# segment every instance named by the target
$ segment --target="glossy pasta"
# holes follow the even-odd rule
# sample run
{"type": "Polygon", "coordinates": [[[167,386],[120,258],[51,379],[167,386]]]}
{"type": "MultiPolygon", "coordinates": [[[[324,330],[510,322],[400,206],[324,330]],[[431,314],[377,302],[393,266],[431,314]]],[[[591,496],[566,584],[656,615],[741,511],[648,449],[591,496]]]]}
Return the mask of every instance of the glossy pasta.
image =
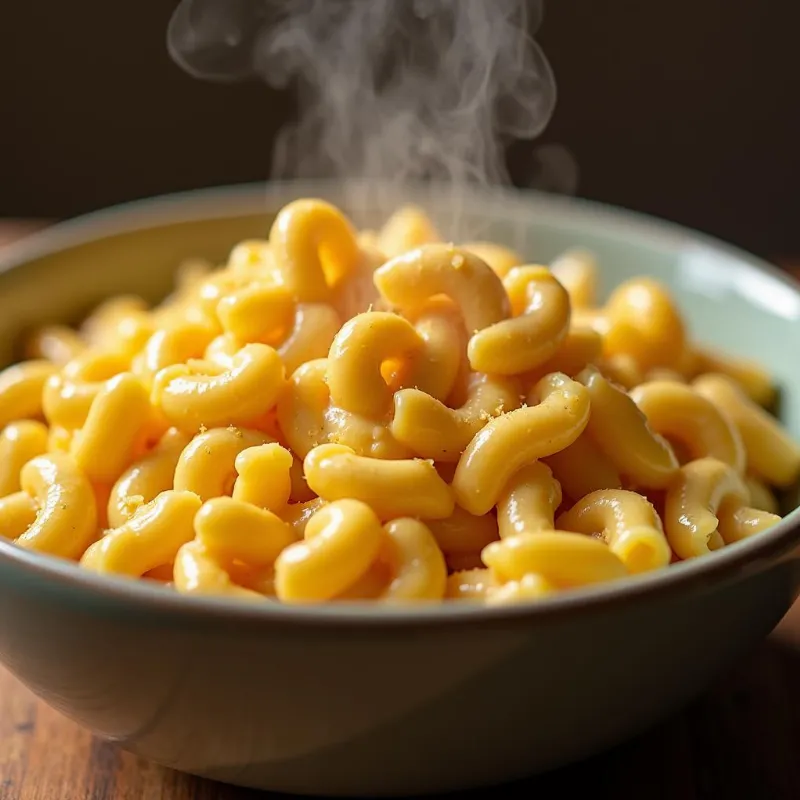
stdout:
{"type": "Polygon", "coordinates": [[[77,330],[51,324],[28,338],[25,361],[0,372],[0,533],[25,548],[72,560],[94,572],[166,584],[179,593],[291,604],[365,601],[383,604],[466,601],[494,605],[526,601],[659,570],[754,536],[779,521],[775,491],[793,485],[800,474],[800,448],[766,409],[775,387],[758,365],[697,347],[668,289],[647,276],[623,283],[600,305],[600,270],[592,253],[572,249],[549,265],[535,264],[500,243],[446,243],[420,208],[401,208],[380,231],[358,231],[340,210],[321,200],[303,199],[281,209],[267,239],[241,242],[218,269],[198,262],[179,269],[174,293],[153,309],[136,297],[116,297],[96,309],[77,330]]]}

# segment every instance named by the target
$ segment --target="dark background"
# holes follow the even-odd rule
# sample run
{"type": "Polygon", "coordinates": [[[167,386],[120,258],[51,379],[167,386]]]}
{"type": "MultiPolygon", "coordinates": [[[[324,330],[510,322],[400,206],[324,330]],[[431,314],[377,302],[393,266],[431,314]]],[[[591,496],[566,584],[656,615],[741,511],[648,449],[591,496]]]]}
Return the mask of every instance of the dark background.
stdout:
{"type": "MultiPolygon", "coordinates": [[[[546,0],[545,23],[537,37],[552,65],[560,88],[557,111],[542,141],[564,143],[577,157],[581,173],[578,194],[662,216],[713,233],[771,258],[800,255],[800,54],[800,3],[789,0],[546,0]]],[[[165,49],[165,29],[176,0],[80,0],[57,2],[1,0],[0,23],[0,216],[69,216],[128,199],[201,186],[262,179],[268,176],[272,136],[292,111],[292,99],[258,84],[218,85],[193,80],[171,63],[165,49]]],[[[513,150],[512,175],[529,174],[530,146],[513,150]]]]}

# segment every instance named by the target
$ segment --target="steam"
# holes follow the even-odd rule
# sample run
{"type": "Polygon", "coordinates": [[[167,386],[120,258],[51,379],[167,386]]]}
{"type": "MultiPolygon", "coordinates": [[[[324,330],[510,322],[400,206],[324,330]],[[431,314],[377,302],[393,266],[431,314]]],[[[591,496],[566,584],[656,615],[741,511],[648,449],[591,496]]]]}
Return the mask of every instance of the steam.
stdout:
{"type": "MultiPolygon", "coordinates": [[[[273,178],[335,177],[363,192],[353,203],[390,212],[409,183],[432,181],[451,187],[454,203],[469,185],[495,186],[509,182],[504,149],[511,141],[535,139],[549,122],[556,100],[555,80],[544,55],[532,38],[542,19],[542,0],[191,0],[182,0],[169,25],[168,44],[172,57],[190,74],[212,80],[234,80],[257,75],[276,88],[295,85],[299,100],[299,118],[279,132],[273,156],[273,178]]],[[[571,154],[553,145],[532,155],[528,181],[556,191],[574,191],[577,175],[571,154]]]]}

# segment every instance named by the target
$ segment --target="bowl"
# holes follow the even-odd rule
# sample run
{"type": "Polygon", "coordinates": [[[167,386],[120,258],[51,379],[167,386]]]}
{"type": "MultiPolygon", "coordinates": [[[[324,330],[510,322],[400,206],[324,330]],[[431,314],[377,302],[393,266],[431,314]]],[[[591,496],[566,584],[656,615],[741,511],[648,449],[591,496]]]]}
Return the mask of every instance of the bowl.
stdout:
{"type": "MultiPolygon", "coordinates": [[[[169,767],[231,783],[289,793],[361,796],[404,796],[483,786],[527,776],[589,756],[641,731],[686,703],[775,626],[799,591],[800,512],[795,511],[773,529],[699,559],[653,574],[514,607],[469,607],[458,604],[416,609],[257,606],[183,597],[159,586],[92,575],[67,562],[29,552],[0,539],[0,661],[43,700],[104,738],[169,767]]],[[[462,199],[465,223],[483,237],[504,241],[543,262],[576,245],[597,253],[607,288],[638,273],[653,274],[673,289],[697,339],[761,360],[775,375],[782,389],[781,416],[795,437],[800,436],[800,374],[788,353],[800,352],[800,289],[778,271],[728,246],[680,228],[597,205],[521,192],[476,191],[462,199]]],[[[174,266],[188,256],[222,260],[236,241],[266,235],[271,217],[282,204],[303,195],[343,202],[336,184],[300,182],[206,190],[134,203],[54,227],[0,253],[0,358],[9,361],[17,333],[34,323],[74,319],[110,293],[137,293],[155,299],[167,291],[174,266]]],[[[434,210],[449,200],[435,188],[404,195],[434,210]]]]}

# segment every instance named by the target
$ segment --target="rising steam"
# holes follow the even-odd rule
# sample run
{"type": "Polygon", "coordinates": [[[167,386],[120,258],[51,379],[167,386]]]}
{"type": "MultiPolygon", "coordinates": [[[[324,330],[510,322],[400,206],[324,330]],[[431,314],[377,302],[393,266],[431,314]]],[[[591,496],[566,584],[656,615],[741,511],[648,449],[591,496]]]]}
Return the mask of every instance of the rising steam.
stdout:
{"type": "MultiPolygon", "coordinates": [[[[512,140],[537,138],[551,118],[556,98],[555,81],[545,57],[531,37],[541,21],[542,0],[221,0],[183,0],[172,18],[167,38],[172,56],[190,74],[220,81],[258,75],[276,88],[294,84],[299,92],[299,118],[280,132],[273,156],[273,177],[331,177],[382,186],[380,194],[359,201],[392,206],[407,183],[431,180],[451,186],[455,199],[467,184],[498,185],[508,182],[504,147],[512,140]]],[[[551,190],[573,192],[576,175],[571,157],[562,148],[541,149],[531,160],[533,175],[524,176],[551,190]]]]}

